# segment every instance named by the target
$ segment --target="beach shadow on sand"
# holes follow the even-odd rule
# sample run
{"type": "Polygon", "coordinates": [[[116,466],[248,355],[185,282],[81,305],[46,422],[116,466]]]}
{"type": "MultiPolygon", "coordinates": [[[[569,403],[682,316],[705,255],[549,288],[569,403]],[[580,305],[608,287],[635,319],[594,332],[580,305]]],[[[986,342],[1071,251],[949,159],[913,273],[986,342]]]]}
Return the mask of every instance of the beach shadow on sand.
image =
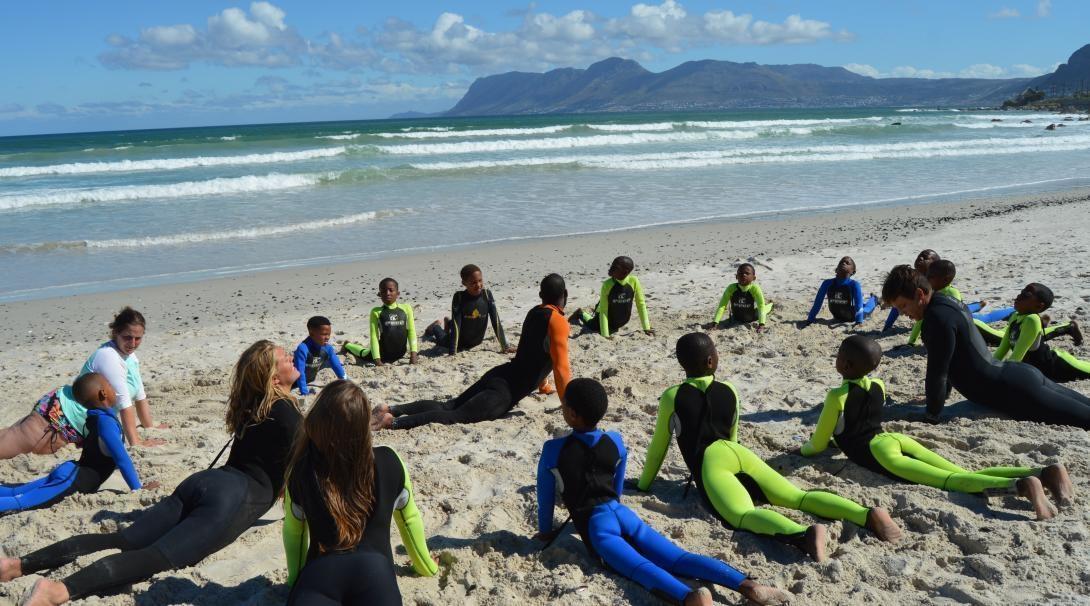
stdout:
{"type": "Polygon", "coordinates": [[[170,577],[153,580],[147,591],[134,596],[134,603],[138,606],[159,606],[163,604],[189,604],[195,606],[219,606],[225,604],[261,604],[284,603],[288,596],[288,586],[273,584],[265,576],[256,576],[230,588],[210,581],[200,585],[189,579],[170,577]]]}

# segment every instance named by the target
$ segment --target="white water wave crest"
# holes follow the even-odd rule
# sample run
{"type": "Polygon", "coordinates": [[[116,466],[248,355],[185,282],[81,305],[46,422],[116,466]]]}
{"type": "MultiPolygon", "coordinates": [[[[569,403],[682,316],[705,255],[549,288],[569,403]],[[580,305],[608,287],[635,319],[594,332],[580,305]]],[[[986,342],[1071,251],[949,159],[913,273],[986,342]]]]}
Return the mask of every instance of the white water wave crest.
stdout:
{"type": "Polygon", "coordinates": [[[295,174],[271,173],[263,176],[259,175],[164,184],[115,186],[102,188],[45,190],[38,193],[0,196],[0,210],[12,210],[33,207],[128,201],[146,199],[170,199],[186,197],[261,192],[313,186],[325,181],[331,181],[337,177],[337,173],[295,174]]]}
{"type": "Polygon", "coordinates": [[[759,133],[750,131],[711,131],[703,132],[640,133],[520,140],[468,141],[453,143],[412,144],[377,147],[381,151],[401,155],[433,155],[532,150],[546,150],[619,145],[635,145],[651,143],[697,141],[703,141],[719,139],[746,139],[759,137],[759,133]]]}
{"type": "Polygon", "coordinates": [[[391,133],[375,133],[375,136],[383,138],[431,139],[438,138],[462,138],[504,136],[514,136],[548,134],[553,134],[570,129],[571,125],[552,125],[554,126],[515,128],[477,129],[457,130],[438,130],[414,131],[391,133]]]}
{"type": "Polygon", "coordinates": [[[37,166],[20,166],[0,168],[0,177],[21,177],[45,175],[67,175],[109,172],[126,172],[156,170],[175,170],[200,167],[285,163],[338,156],[347,153],[347,148],[343,146],[311,149],[291,152],[277,152],[228,156],[198,156],[194,157],[71,163],[37,166]]]}

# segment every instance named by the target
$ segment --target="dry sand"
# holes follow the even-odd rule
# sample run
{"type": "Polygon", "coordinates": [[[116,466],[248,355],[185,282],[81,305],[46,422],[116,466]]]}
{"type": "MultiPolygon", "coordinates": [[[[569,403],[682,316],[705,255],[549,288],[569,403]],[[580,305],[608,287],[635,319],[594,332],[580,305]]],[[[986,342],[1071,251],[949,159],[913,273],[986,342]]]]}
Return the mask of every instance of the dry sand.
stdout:
{"type": "MultiPolygon", "coordinates": [[[[1089,603],[1090,555],[1087,551],[1090,438],[1085,431],[1000,419],[953,394],[942,426],[906,421],[921,408],[923,352],[892,352],[873,375],[885,379],[893,402],[887,428],[905,432],[965,468],[1064,462],[1076,480],[1076,506],[1048,522],[1035,522],[1027,502],[1009,498],[994,500],[895,483],[853,465],[835,451],[809,460],[788,453],[807,439],[827,389],[839,384],[831,356],[850,327],[821,323],[799,330],[820,280],[830,276],[840,255],[854,255],[865,290],[878,290],[883,272],[930,246],[958,264],[957,286],[967,296],[1006,306],[1027,281],[1045,282],[1059,295],[1050,314],[1056,319],[1077,318],[1090,328],[1090,190],[1057,195],[998,199],[718,224],[703,224],[523,242],[365,262],[255,274],[202,282],[0,305],[0,371],[12,381],[0,420],[8,424],[25,415],[39,395],[68,381],[105,335],[112,312],[129,303],[149,318],[148,337],[138,354],[155,415],[172,428],[145,434],[169,439],[169,446],[136,450],[133,457],[143,478],[162,481],[164,489],[129,493],[116,474],[98,494],[73,496],[54,508],[0,517],[3,545],[17,555],[79,532],[105,532],[132,521],[135,512],[161,498],[191,472],[206,467],[225,440],[222,418],[230,366],[249,342],[268,337],[290,349],[305,336],[305,318],[319,312],[332,318],[338,340],[366,335],[366,312],[377,303],[377,282],[387,274],[400,279],[403,299],[417,306],[418,331],[447,310],[461,264],[478,262],[495,294],[512,343],[542,275],[555,270],[569,279],[570,307],[592,305],[612,256],[630,254],[647,293],[656,337],[642,335],[635,320],[611,341],[588,333],[571,341],[573,374],[603,379],[612,399],[603,427],[621,431],[630,450],[628,477],[640,475],[660,392],[683,378],[671,351],[678,336],[709,320],[737,262],[751,258],[776,311],[765,335],[742,327],[713,333],[721,355],[719,378],[735,383],[742,399],[740,440],[803,488],[831,490],[867,505],[885,505],[907,533],[898,545],[884,544],[850,523],[831,522],[831,558],[821,565],[768,538],[730,531],[702,509],[695,494],[681,498],[686,471],[674,445],[650,494],[625,494],[623,500],[650,524],[689,549],[722,558],[762,581],[791,590],[799,604],[1089,603]]],[[[396,448],[409,465],[434,556],[446,555],[438,578],[415,578],[394,533],[401,590],[407,604],[659,604],[642,588],[591,563],[575,534],[566,534],[543,554],[534,540],[536,463],[542,441],[565,428],[555,398],[527,398],[507,419],[467,426],[427,426],[408,432],[382,432],[376,441],[396,448]]],[[[261,525],[196,567],[165,573],[120,595],[83,600],[80,604],[270,604],[285,600],[285,571],[277,509],[261,525]]],[[[478,351],[447,358],[422,343],[421,364],[348,369],[377,404],[454,395],[504,358],[489,341],[478,351]]],[[[55,456],[22,456],[0,465],[0,482],[22,482],[38,477],[76,452],[69,448],[55,456]]],[[[0,585],[0,604],[15,600],[36,576],[0,585]]],[[[905,320],[879,340],[887,351],[907,338],[905,320]]],[[[886,315],[881,311],[860,329],[875,335],[886,315]]],[[[738,594],[716,587],[716,602],[739,603],[738,594]]],[[[1075,348],[1066,338],[1056,344],[1087,359],[1090,346],[1075,348]]],[[[817,521],[804,513],[785,512],[803,523],[817,521]]],[[[1090,381],[1070,385],[1090,394],[1090,381]]]]}

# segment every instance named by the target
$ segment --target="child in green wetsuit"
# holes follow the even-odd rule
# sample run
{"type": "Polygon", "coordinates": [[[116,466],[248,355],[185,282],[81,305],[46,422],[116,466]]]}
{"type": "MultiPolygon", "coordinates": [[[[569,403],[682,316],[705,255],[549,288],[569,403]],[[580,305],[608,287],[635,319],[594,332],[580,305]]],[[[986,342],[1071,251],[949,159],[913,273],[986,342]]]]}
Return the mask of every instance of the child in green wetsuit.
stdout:
{"type": "Polygon", "coordinates": [[[882,540],[895,541],[902,535],[899,528],[882,508],[868,508],[826,491],[806,491],[794,486],[748,449],[737,443],[737,427],[739,407],[737,392],[731,384],[715,380],[718,356],[712,339],[706,333],[691,333],[679,338],[675,353],[688,378],[684,382],[669,389],[661,396],[655,430],[638,485],[639,490],[648,490],[658,473],[669,447],[671,435],[676,436],[679,449],[705,504],[732,528],[777,537],[798,547],[820,562],[826,556],[826,528],[822,525],[803,526],[772,510],[757,508],[743,481],[745,476],[758,486],[762,495],[772,505],[799,510],[830,519],[848,520],[871,530],[882,540]]]}
{"type": "Polygon", "coordinates": [[[1022,290],[1015,300],[1015,312],[1011,317],[998,348],[993,354],[997,360],[1021,361],[1036,367],[1047,377],[1057,383],[1078,380],[1090,379],[1090,362],[1079,359],[1065,351],[1050,348],[1044,341],[1058,334],[1070,334],[1077,345],[1082,344],[1082,334],[1076,322],[1043,327],[1040,314],[1050,307],[1054,298],[1052,291],[1040,283],[1031,283],[1022,290]]]}
{"type": "Polygon", "coordinates": [[[592,313],[579,308],[569,316],[569,323],[583,326],[584,330],[597,331],[604,337],[609,338],[629,322],[634,302],[644,334],[654,335],[649,319],[642,285],[636,276],[632,274],[634,263],[630,257],[618,256],[612,262],[608,272],[609,278],[603,282],[598,303],[592,313]]]}
{"type": "Polygon", "coordinates": [[[886,394],[883,382],[867,375],[879,365],[882,354],[881,347],[872,339],[858,334],[845,338],[838,351],[835,368],[844,379],[842,385],[829,391],[812,438],[801,447],[801,455],[813,456],[825,450],[832,438],[850,460],[871,470],[889,477],[957,492],[976,493],[1017,494],[1030,500],[1039,519],[1048,519],[1054,515],[1043,492],[1042,483],[1051,491],[1058,504],[1068,505],[1072,497],[1072,485],[1063,466],[1058,464],[1042,468],[1012,467],[996,467],[970,473],[929,450],[910,437],[903,434],[884,432],[881,423],[886,394]]]}
{"type": "Polygon", "coordinates": [[[729,320],[740,323],[747,323],[758,322],[758,332],[764,329],[767,319],[767,315],[771,312],[773,304],[765,299],[762,289],[756,282],[756,275],[754,266],[749,263],[744,263],[738,266],[736,276],[737,282],[730,285],[725,289],[718,306],[713,321],[704,327],[711,329],[719,327],[725,312],[729,312],[729,320]]]}
{"type": "Polygon", "coordinates": [[[378,295],[384,305],[372,309],[369,316],[370,334],[370,346],[352,342],[345,342],[343,349],[361,361],[372,361],[377,367],[397,361],[409,352],[409,364],[416,364],[418,356],[418,345],[416,336],[414,315],[411,305],[397,302],[400,295],[398,281],[388,277],[380,281],[378,295]]]}

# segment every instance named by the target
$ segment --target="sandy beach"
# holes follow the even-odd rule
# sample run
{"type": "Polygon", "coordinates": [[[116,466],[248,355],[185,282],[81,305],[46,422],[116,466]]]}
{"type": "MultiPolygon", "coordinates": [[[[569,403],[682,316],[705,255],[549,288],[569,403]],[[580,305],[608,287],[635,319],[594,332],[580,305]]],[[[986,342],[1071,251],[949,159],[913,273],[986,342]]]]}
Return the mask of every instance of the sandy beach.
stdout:
{"type": "MultiPolygon", "coordinates": [[[[658,530],[687,548],[723,559],[759,580],[794,592],[797,604],[1089,604],[1090,438],[1085,431],[1000,418],[952,394],[944,423],[936,426],[904,420],[922,409],[924,354],[922,348],[890,353],[873,375],[885,380],[892,403],[886,428],[905,433],[965,468],[1064,462],[1076,482],[1076,505],[1050,521],[1036,522],[1026,500],[983,498],[890,481],[852,464],[835,450],[809,460],[792,454],[810,434],[826,391],[840,382],[833,365],[836,346],[852,328],[822,322],[800,329],[821,279],[831,277],[838,257],[852,254],[865,292],[879,290],[885,272],[930,247],[958,265],[956,285],[967,298],[1006,307],[1027,282],[1040,281],[1056,291],[1051,317],[1090,322],[1090,189],[1064,193],[697,224],[461,248],[372,261],[230,276],[215,280],[0,305],[0,371],[14,380],[0,411],[0,421],[9,424],[26,414],[40,395],[72,380],[86,357],[107,337],[107,323],[121,306],[132,305],[148,317],[147,337],[138,354],[155,417],[172,427],[144,434],[168,439],[167,446],[136,449],[132,456],[143,479],[160,480],[163,488],[129,493],[117,473],[97,494],[73,496],[51,509],[0,517],[0,537],[6,550],[19,555],[76,533],[109,531],[132,521],[135,512],[163,497],[189,474],[208,465],[228,437],[222,425],[230,368],[245,346],[269,337],[290,351],[306,336],[305,319],[318,312],[331,318],[337,341],[364,338],[381,277],[399,279],[402,300],[416,306],[417,331],[446,313],[463,263],[480,264],[513,343],[543,275],[557,271],[568,280],[569,307],[592,306],[613,256],[630,255],[645,289],[656,336],[643,335],[634,320],[611,341],[586,333],[570,343],[573,375],[601,379],[612,399],[602,426],[622,432],[629,450],[628,477],[640,475],[661,392],[684,378],[672,353],[677,338],[709,320],[739,261],[753,262],[764,291],[777,305],[767,332],[736,328],[713,332],[720,356],[719,378],[734,383],[743,399],[739,439],[801,487],[834,491],[869,506],[886,506],[905,531],[905,539],[891,546],[849,523],[830,522],[830,559],[820,564],[773,540],[727,529],[702,508],[695,493],[681,498],[687,472],[674,445],[650,493],[625,493],[623,501],[658,530]]],[[[405,432],[381,432],[375,442],[396,448],[408,465],[439,573],[434,579],[414,577],[395,532],[393,540],[405,604],[660,604],[641,587],[594,564],[571,529],[546,551],[530,537],[535,533],[535,473],[542,442],[565,429],[555,396],[526,398],[506,419],[465,426],[428,426],[405,432]]],[[[124,594],[75,602],[81,604],[281,604],[287,594],[278,508],[237,542],[194,567],[160,575],[124,594]]],[[[453,397],[504,358],[491,338],[477,351],[450,357],[422,341],[420,364],[347,368],[375,403],[398,404],[422,398],[453,397]]],[[[26,482],[77,454],[70,448],[51,456],[20,456],[0,466],[0,482],[26,482]]],[[[876,336],[886,351],[906,340],[910,324],[902,319],[890,334],[878,335],[886,312],[877,312],[858,330],[876,336]]],[[[14,602],[37,576],[0,585],[0,603],[14,602]]],[[[1090,348],[1061,339],[1054,345],[1088,359],[1090,348]]],[[[716,587],[716,603],[741,603],[737,593],[716,587]]],[[[1090,380],[1068,385],[1090,395],[1090,380]]],[[[814,521],[808,514],[786,512],[793,520],[814,521]]],[[[388,249],[411,247],[412,242],[388,242],[388,249]]]]}

